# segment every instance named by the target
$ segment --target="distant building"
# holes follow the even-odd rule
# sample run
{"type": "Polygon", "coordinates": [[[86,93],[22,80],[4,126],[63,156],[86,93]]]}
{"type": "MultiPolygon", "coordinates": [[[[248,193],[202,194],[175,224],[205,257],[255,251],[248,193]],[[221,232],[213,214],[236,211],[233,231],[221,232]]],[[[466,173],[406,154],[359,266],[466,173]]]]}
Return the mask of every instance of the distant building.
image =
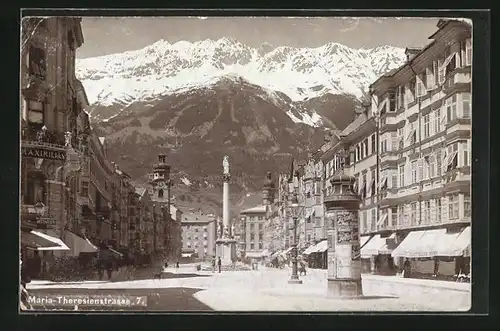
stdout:
{"type": "Polygon", "coordinates": [[[197,257],[201,259],[205,259],[210,258],[215,255],[216,227],[216,220],[214,214],[203,214],[199,212],[197,213],[188,213],[183,215],[181,223],[182,229],[182,249],[181,253],[183,257],[197,257]]]}
{"type": "Polygon", "coordinates": [[[243,256],[253,258],[261,258],[265,248],[264,245],[265,241],[266,223],[266,217],[267,207],[263,205],[261,205],[244,210],[240,212],[240,219],[244,227],[241,235],[245,243],[244,245],[243,256]]]}

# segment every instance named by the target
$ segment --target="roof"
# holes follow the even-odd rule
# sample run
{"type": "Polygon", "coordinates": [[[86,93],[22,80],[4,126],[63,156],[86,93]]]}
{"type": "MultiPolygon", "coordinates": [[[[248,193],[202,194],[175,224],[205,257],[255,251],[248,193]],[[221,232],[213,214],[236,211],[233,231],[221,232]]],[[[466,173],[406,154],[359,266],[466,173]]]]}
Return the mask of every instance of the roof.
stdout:
{"type": "Polygon", "coordinates": [[[181,223],[183,224],[198,223],[205,223],[207,224],[213,222],[215,219],[213,215],[206,214],[200,213],[184,213],[182,217],[181,223]]]}
{"type": "Polygon", "coordinates": [[[368,120],[368,119],[365,113],[362,113],[341,132],[341,135],[346,136],[357,130],[362,124],[368,120]]]}
{"type": "Polygon", "coordinates": [[[262,205],[258,205],[260,206],[257,206],[240,211],[240,214],[244,214],[259,213],[265,213],[266,211],[266,206],[262,205]]]}

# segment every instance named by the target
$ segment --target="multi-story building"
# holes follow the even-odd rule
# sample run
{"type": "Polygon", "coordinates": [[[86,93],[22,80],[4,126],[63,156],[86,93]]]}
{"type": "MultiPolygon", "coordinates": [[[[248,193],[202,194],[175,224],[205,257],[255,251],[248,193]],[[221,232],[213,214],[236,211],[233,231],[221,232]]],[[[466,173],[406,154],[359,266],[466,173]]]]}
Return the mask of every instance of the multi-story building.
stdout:
{"type": "MultiPolygon", "coordinates": [[[[464,22],[453,20],[439,20],[438,31],[428,38],[433,40],[423,50],[407,49],[407,63],[383,76],[372,84],[372,112],[376,112],[379,117],[380,145],[380,214],[376,224],[368,232],[377,233],[396,230],[396,241],[401,243],[393,253],[401,266],[402,258],[431,257],[438,255],[450,256],[436,247],[437,243],[445,241],[451,246],[455,245],[453,237],[471,235],[468,229],[471,213],[470,191],[471,141],[471,69],[472,59],[471,26],[464,22]]],[[[455,268],[447,267],[442,261],[440,269],[449,268],[448,273],[456,272],[455,268]]],[[[420,263],[415,263],[413,270],[418,271],[420,263]]],[[[431,268],[439,267],[436,258],[431,268]]],[[[459,256],[464,250],[456,246],[459,256]]],[[[456,267],[464,269],[462,261],[456,267]]],[[[470,239],[462,242],[470,244],[470,239]]]]}
{"type": "Polygon", "coordinates": [[[181,253],[183,257],[194,257],[205,260],[214,257],[215,255],[216,228],[217,224],[215,217],[212,213],[207,215],[197,211],[197,213],[186,213],[182,215],[182,242],[183,244],[181,253]]]}
{"type": "MultiPolygon", "coordinates": [[[[61,239],[71,236],[79,216],[76,210],[78,186],[78,173],[85,158],[85,139],[79,140],[85,132],[79,130],[78,123],[79,116],[86,116],[83,110],[87,105],[84,90],[75,77],[75,50],[83,44],[83,37],[79,18],[52,17],[48,18],[32,17],[22,19],[22,30],[20,78],[21,124],[21,164],[20,175],[21,187],[20,191],[21,219],[22,229],[31,230],[35,229],[52,239],[53,246],[64,245],[63,250],[51,251],[44,251],[43,255],[48,259],[49,255],[78,254],[73,247],[68,247],[61,239]]],[[[32,232],[23,231],[21,237],[23,249],[29,246],[22,240],[32,232]]]]}
{"type": "Polygon", "coordinates": [[[261,259],[264,251],[266,232],[266,219],[267,207],[264,205],[261,205],[240,211],[240,218],[245,227],[243,230],[242,235],[244,236],[245,246],[243,257],[261,259]]]}

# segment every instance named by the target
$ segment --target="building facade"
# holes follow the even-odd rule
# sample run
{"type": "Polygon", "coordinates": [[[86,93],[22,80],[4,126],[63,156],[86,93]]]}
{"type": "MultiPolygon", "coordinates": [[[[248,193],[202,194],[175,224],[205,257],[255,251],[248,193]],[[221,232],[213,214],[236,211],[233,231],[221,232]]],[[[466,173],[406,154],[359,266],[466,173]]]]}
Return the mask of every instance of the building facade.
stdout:
{"type": "MultiPolygon", "coordinates": [[[[21,186],[20,190],[21,228],[27,230],[22,232],[22,238],[31,230],[36,229],[52,238],[64,238],[67,232],[72,230],[79,215],[75,210],[78,187],[78,173],[85,158],[85,132],[79,124],[78,118],[87,117],[83,110],[87,105],[85,94],[80,84],[76,79],[74,66],[76,49],[82,45],[84,40],[79,19],[58,17],[44,18],[22,18],[22,26],[20,78],[21,161],[20,174],[21,186]]],[[[60,255],[76,253],[71,248],[55,251],[45,251],[44,255],[60,255]]]]}
{"type": "Polygon", "coordinates": [[[330,179],[342,168],[346,174],[355,177],[355,189],[361,199],[359,218],[361,238],[361,257],[371,262],[364,266],[372,272],[389,273],[401,272],[405,263],[414,273],[450,275],[469,270],[471,200],[470,196],[471,166],[471,70],[472,58],[471,27],[465,21],[441,20],[438,24],[438,31],[431,36],[432,41],[423,49],[407,49],[407,63],[381,77],[370,86],[369,101],[364,100],[355,120],[333,139],[332,137],[311,156],[304,165],[292,166],[294,188],[298,193],[300,209],[304,210],[299,227],[299,248],[312,244],[310,238],[321,237],[331,229],[331,220],[323,219],[321,232],[307,221],[315,202],[312,198],[318,190],[323,197],[332,194],[330,179]],[[314,170],[323,174],[315,181],[314,170]],[[319,184],[323,189],[314,186],[319,184]]]}
{"type": "Polygon", "coordinates": [[[199,259],[208,260],[215,256],[215,243],[217,235],[217,223],[214,215],[211,214],[207,215],[199,212],[197,213],[189,213],[182,215],[182,251],[181,253],[183,257],[189,258],[194,257],[199,259]]]}
{"type": "Polygon", "coordinates": [[[240,211],[240,216],[241,224],[244,224],[244,228],[242,232],[242,236],[244,241],[244,254],[242,254],[243,258],[261,258],[265,248],[267,213],[267,207],[263,205],[261,205],[250,208],[240,211]]]}

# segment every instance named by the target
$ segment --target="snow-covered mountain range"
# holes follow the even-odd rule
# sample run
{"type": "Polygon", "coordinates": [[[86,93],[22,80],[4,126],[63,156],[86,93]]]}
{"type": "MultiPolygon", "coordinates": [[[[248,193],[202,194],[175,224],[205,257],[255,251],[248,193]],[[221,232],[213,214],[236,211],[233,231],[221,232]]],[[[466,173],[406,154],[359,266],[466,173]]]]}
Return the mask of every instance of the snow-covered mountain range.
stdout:
{"type": "Polygon", "coordinates": [[[337,43],[331,43],[315,48],[297,48],[285,46],[275,47],[266,42],[257,48],[250,47],[236,40],[229,38],[222,38],[215,41],[209,39],[197,42],[180,41],[172,44],[167,41],[161,40],[142,49],[92,58],[78,59],[76,65],[77,76],[82,82],[92,105],[109,106],[119,103],[125,105],[158,99],[165,95],[181,93],[194,88],[210,85],[229,75],[241,77],[251,83],[273,91],[281,92],[294,101],[302,101],[329,93],[334,94],[349,94],[359,97],[371,83],[384,73],[401,65],[405,60],[404,49],[390,46],[384,46],[371,49],[353,49],[337,43]]]}

